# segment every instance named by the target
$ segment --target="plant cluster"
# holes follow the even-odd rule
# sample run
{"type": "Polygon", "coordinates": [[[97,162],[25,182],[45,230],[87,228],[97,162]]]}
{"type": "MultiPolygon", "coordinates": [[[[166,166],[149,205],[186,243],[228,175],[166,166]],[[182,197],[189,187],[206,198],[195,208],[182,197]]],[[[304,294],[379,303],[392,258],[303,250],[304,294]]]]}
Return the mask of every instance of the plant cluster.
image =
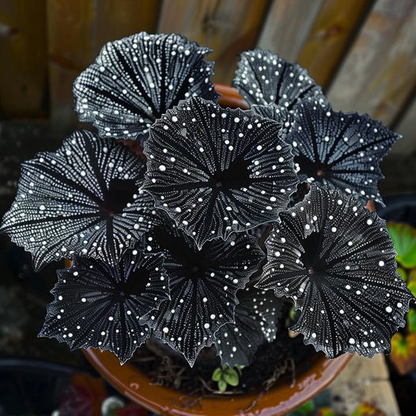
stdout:
{"type": "MultiPolygon", "coordinates": [[[[416,229],[409,224],[405,223],[388,222],[387,227],[394,243],[397,254],[396,258],[398,265],[398,270],[409,290],[416,296],[416,229]]],[[[405,328],[393,336],[392,341],[392,349],[390,359],[393,363],[400,374],[404,374],[408,373],[416,368],[416,306],[412,305],[407,315],[407,324],[405,328]]]]}
{"type": "MultiPolygon", "coordinates": [[[[96,60],[74,82],[75,109],[80,121],[92,122],[98,132],[77,131],[64,140],[62,147],[55,152],[41,153],[23,164],[16,198],[0,227],[14,242],[32,253],[35,270],[52,261],[72,259],[72,267],[58,271],[58,279],[40,336],[53,337],[75,349],[93,347],[114,352],[122,364],[151,336],[182,353],[192,367],[201,349],[214,344],[225,368],[248,365],[259,344],[275,340],[283,298],[291,299],[298,314],[292,330],[303,334],[304,341],[332,358],[349,351],[368,356],[389,351],[391,337],[405,322],[404,316],[413,297],[397,271],[394,248],[384,221],[364,207],[368,200],[383,203],[376,184],[382,176],[379,163],[399,136],[365,114],[334,112],[320,88],[304,69],[262,49],[243,53],[233,83],[249,105],[249,110],[222,108],[211,80],[214,64],[204,59],[210,50],[175,34],[151,35],[143,32],[105,45],[96,60]],[[262,251],[257,236],[268,236],[262,251]]],[[[229,370],[215,376],[231,384],[229,370]]]]}

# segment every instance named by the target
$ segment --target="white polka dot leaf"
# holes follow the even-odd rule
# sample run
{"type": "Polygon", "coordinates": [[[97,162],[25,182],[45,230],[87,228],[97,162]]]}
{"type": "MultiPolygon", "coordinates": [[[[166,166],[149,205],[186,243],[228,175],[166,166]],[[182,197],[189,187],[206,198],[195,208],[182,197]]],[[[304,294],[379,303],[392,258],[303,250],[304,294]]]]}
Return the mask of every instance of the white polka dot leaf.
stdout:
{"type": "Polygon", "coordinates": [[[226,324],[219,329],[215,335],[216,340],[215,345],[221,360],[222,365],[228,364],[232,368],[237,365],[248,366],[251,362],[252,356],[257,350],[259,346],[265,343],[274,341],[277,331],[283,329],[277,327],[277,321],[280,315],[283,303],[281,299],[276,298],[271,290],[266,291],[247,286],[244,290],[240,290],[237,295],[239,302],[235,309],[235,323],[230,323],[226,324]]]}
{"type": "Polygon", "coordinates": [[[139,190],[143,179],[144,166],[139,157],[120,144],[110,139],[98,138],[88,131],[77,131],[67,138],[58,151],[40,153],[33,159],[22,164],[22,171],[16,198],[11,208],[4,216],[1,231],[7,233],[15,243],[33,254],[34,266],[38,269],[49,262],[63,258],[70,258],[78,254],[104,260],[111,264],[119,260],[124,251],[135,244],[140,237],[141,233],[149,228],[152,220],[153,203],[149,195],[139,190]]]}
{"type": "Polygon", "coordinates": [[[52,291],[55,299],[48,307],[45,322],[39,336],[44,337],[55,338],[60,342],[65,342],[73,349],[94,347],[113,352],[119,359],[122,364],[130,359],[134,352],[150,335],[150,328],[140,323],[140,317],[158,308],[162,302],[169,299],[168,280],[163,264],[164,258],[163,254],[143,256],[137,250],[129,250],[117,265],[111,266],[99,260],[79,257],[75,257],[71,268],[58,271],[58,281],[52,291]]]}
{"type": "Polygon", "coordinates": [[[196,97],[170,110],[152,126],[149,140],[146,142],[144,152],[148,160],[143,189],[151,193],[155,200],[156,206],[165,210],[185,232],[193,237],[200,248],[208,240],[219,237],[226,239],[231,233],[244,231],[266,222],[276,220],[279,211],[286,208],[291,193],[295,191],[298,181],[293,165],[293,159],[288,145],[278,137],[280,126],[274,121],[261,118],[248,111],[224,109],[214,103],[196,97]]]}
{"type": "Polygon", "coordinates": [[[176,34],[149,34],[140,31],[140,33],[117,41],[107,43],[103,48],[93,64],[80,75],[74,82],[75,109],[80,121],[94,122],[101,136],[142,141],[147,139],[150,126],[169,108],[175,105],[181,100],[195,95],[216,101],[219,96],[215,91],[211,80],[213,63],[203,59],[211,50],[176,34]]]}
{"type": "Polygon", "coordinates": [[[300,315],[292,330],[303,334],[305,343],[310,344],[332,358],[347,352],[355,352],[370,357],[376,353],[389,352],[391,336],[405,325],[404,315],[409,309],[409,302],[414,299],[397,271],[394,247],[383,220],[375,213],[371,213],[356,199],[339,191],[322,189],[313,185],[309,194],[293,208],[281,214],[266,242],[268,260],[257,286],[265,290],[272,289],[277,297],[291,297],[300,315]]]}
{"type": "MultiPolygon", "coordinates": [[[[278,136],[287,141],[286,138],[291,129],[294,122],[298,117],[297,113],[299,108],[301,108],[300,105],[296,105],[292,110],[288,111],[286,108],[280,107],[274,104],[270,104],[266,106],[262,105],[253,104],[250,108],[254,113],[264,118],[267,118],[275,121],[279,123],[281,127],[281,129],[278,136]]],[[[327,102],[313,97],[308,97],[300,101],[303,103],[307,101],[316,106],[321,106],[325,107],[327,104],[327,102]]],[[[293,146],[293,141],[288,143],[293,146]]]]}
{"type": "Polygon", "coordinates": [[[287,110],[279,107],[273,104],[266,105],[259,105],[255,104],[250,107],[253,113],[263,118],[267,118],[275,121],[279,123],[281,128],[279,132],[279,137],[284,138],[288,131],[290,126],[293,122],[293,114],[287,110]]]}
{"type": "Polygon", "coordinates": [[[377,188],[378,180],[384,178],[378,165],[388,153],[391,147],[401,136],[396,133],[392,132],[378,121],[373,120],[367,115],[359,115],[355,113],[334,112],[329,105],[325,107],[309,101],[302,101],[295,109],[297,115],[285,140],[292,145],[295,162],[300,179],[305,181],[318,183],[334,189],[339,189],[348,194],[354,194],[365,203],[370,200],[383,204],[382,200],[377,188]]]}
{"type": "Polygon", "coordinates": [[[155,252],[162,247],[166,256],[165,267],[168,274],[171,300],[162,304],[158,310],[147,315],[143,320],[152,329],[155,336],[174,349],[182,353],[192,367],[202,347],[211,345],[214,341],[214,334],[221,326],[234,321],[234,310],[237,304],[236,290],[244,288],[250,277],[255,271],[264,254],[258,247],[256,239],[243,233],[231,237],[226,241],[219,239],[208,242],[199,250],[192,239],[176,227],[166,216],[166,220],[150,232],[145,234],[145,245],[150,252],[155,252]]]}
{"type": "Polygon", "coordinates": [[[276,106],[277,113],[287,111],[291,111],[296,104],[302,99],[311,98],[316,99],[322,102],[326,101],[321,88],[308,74],[307,70],[296,64],[289,63],[282,58],[266,50],[257,49],[252,51],[243,52],[233,82],[233,86],[236,87],[247,102],[251,106],[255,104],[265,106],[272,105],[276,106]]]}

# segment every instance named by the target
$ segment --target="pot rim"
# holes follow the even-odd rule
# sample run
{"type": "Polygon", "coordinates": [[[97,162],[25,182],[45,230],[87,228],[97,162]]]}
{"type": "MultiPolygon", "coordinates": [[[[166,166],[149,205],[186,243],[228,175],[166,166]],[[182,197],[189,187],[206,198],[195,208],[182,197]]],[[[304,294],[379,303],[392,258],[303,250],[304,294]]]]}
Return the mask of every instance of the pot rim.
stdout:
{"type": "MultiPolygon", "coordinates": [[[[203,397],[188,408],[181,407],[181,398],[190,397],[177,390],[151,384],[149,377],[132,364],[127,363],[121,366],[116,356],[110,352],[97,349],[90,348],[83,351],[84,355],[101,376],[122,394],[131,400],[158,414],[180,416],[205,415],[238,416],[276,416],[283,415],[295,409],[316,395],[331,383],[339,374],[351,359],[353,354],[345,354],[334,359],[328,359],[321,353],[314,354],[315,358],[310,367],[297,377],[293,386],[283,382],[279,382],[267,392],[244,395],[217,397],[203,397]]],[[[248,105],[235,88],[225,84],[215,83],[215,90],[222,95],[219,101],[220,105],[235,108],[249,109],[248,105]]]]}
{"type": "Polygon", "coordinates": [[[328,359],[321,353],[314,354],[316,359],[309,368],[297,377],[293,386],[287,383],[279,382],[272,388],[263,394],[255,393],[244,395],[217,397],[204,397],[198,400],[195,405],[185,408],[181,405],[181,399],[190,397],[180,391],[152,384],[149,377],[132,364],[128,363],[121,365],[115,355],[108,351],[101,351],[97,349],[90,348],[82,351],[88,360],[103,378],[122,394],[131,400],[158,414],[181,416],[204,415],[239,416],[276,416],[283,415],[298,407],[316,395],[331,383],[339,374],[351,359],[353,354],[346,354],[334,359],[328,359]]]}

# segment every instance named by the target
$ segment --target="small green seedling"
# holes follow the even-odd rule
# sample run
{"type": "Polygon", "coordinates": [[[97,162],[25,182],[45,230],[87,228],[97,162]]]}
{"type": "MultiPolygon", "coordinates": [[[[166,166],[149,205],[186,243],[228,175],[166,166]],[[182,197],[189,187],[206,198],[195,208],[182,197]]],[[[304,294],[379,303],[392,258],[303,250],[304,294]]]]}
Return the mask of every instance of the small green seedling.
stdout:
{"type": "Polygon", "coordinates": [[[228,385],[235,387],[239,384],[239,378],[241,375],[243,366],[238,365],[234,368],[230,368],[228,365],[224,365],[222,368],[220,367],[214,370],[212,377],[212,380],[218,382],[218,390],[223,394],[226,390],[228,385]]]}

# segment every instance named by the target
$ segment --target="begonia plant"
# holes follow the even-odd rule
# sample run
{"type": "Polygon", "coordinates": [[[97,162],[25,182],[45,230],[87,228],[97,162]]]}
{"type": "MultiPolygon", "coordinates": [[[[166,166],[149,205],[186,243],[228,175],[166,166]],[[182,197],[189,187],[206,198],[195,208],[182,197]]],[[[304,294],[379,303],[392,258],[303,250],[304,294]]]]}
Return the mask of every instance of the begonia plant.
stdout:
{"type": "Polygon", "coordinates": [[[292,330],[302,334],[305,343],[333,358],[350,351],[367,356],[390,351],[390,339],[405,322],[404,316],[414,298],[397,271],[394,248],[384,221],[364,206],[370,200],[383,204],[376,182],[382,177],[379,163],[399,136],[365,114],[335,112],[317,84],[302,67],[261,49],[243,53],[233,83],[249,105],[249,110],[222,108],[212,80],[213,63],[204,60],[210,50],[175,34],[148,34],[143,32],[105,45],[96,60],[74,82],[75,109],[80,121],[92,122],[97,131],[75,131],[56,152],[45,152],[24,163],[15,201],[3,220],[1,230],[32,254],[35,269],[62,258],[72,260],[71,268],[58,270],[58,279],[40,336],[55,338],[73,348],[93,347],[112,351],[123,364],[151,336],[181,353],[192,367],[202,348],[214,345],[224,367],[248,366],[259,345],[273,341],[283,328],[277,324],[284,301],[293,303],[298,312],[292,330]],[[266,245],[259,246],[259,234],[266,245]],[[301,184],[305,192],[296,192],[301,184]]]}

